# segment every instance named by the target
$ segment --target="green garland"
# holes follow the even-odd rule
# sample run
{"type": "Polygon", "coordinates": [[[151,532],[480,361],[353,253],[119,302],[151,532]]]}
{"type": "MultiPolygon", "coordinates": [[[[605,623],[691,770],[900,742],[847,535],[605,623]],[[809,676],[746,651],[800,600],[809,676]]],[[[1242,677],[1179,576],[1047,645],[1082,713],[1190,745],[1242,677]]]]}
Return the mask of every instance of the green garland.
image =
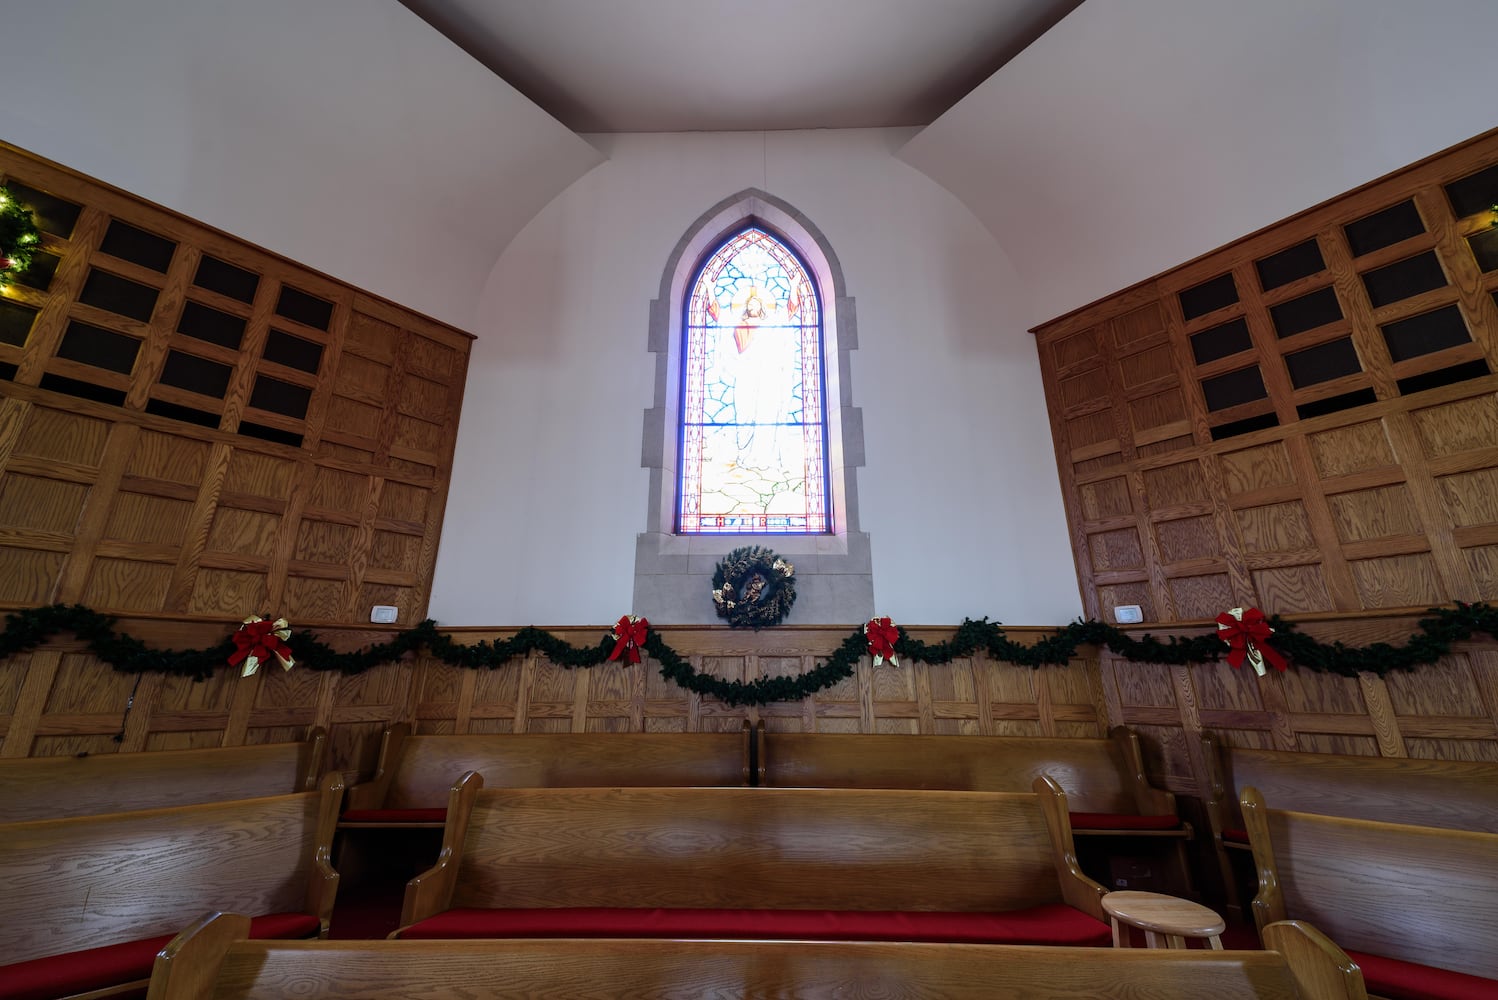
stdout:
{"type": "Polygon", "coordinates": [[[712,581],[712,595],[718,616],[727,620],[731,627],[748,627],[756,629],[780,624],[796,600],[794,566],[769,549],[757,546],[734,549],[717,564],[712,581]]]}
{"type": "Polygon", "coordinates": [[[4,287],[11,272],[19,273],[28,267],[41,239],[41,235],[35,223],[32,212],[23,206],[7,187],[0,185],[0,287],[4,287]]]}
{"type": "MultiPolygon", "coordinates": [[[[898,657],[939,665],[982,652],[996,660],[1032,667],[1066,664],[1085,645],[1104,646],[1129,661],[1173,665],[1218,662],[1225,654],[1224,643],[1214,634],[1158,640],[1149,635],[1136,640],[1106,623],[1078,620],[1029,647],[1008,639],[999,623],[966,619],[948,641],[930,644],[909,637],[902,627],[895,647],[898,657]]],[[[525,627],[508,640],[463,645],[440,632],[433,620],[427,620],[387,641],[356,652],[338,653],[307,631],[296,632],[290,640],[299,668],[357,674],[423,648],[450,666],[493,669],[534,651],[567,668],[592,668],[606,663],[616,641],[606,633],[594,647],[576,647],[539,628],[525,627]]],[[[1365,672],[1381,675],[1433,663],[1450,653],[1451,645],[1484,634],[1498,639],[1498,609],[1484,603],[1433,609],[1403,646],[1376,643],[1362,648],[1320,643],[1277,616],[1270,619],[1274,647],[1303,669],[1349,676],[1365,672]]],[[[52,605],[7,615],[0,637],[0,660],[33,648],[60,632],[73,632],[96,657],[124,673],[163,673],[202,680],[224,665],[235,648],[231,637],[206,650],[153,650],[139,640],[113,631],[114,620],[80,605],[52,605]]],[[[800,676],[728,681],[697,671],[652,628],[642,648],[658,662],[663,676],[684,688],[734,706],[800,700],[848,678],[868,651],[867,639],[860,626],[824,661],[800,676]]]]}

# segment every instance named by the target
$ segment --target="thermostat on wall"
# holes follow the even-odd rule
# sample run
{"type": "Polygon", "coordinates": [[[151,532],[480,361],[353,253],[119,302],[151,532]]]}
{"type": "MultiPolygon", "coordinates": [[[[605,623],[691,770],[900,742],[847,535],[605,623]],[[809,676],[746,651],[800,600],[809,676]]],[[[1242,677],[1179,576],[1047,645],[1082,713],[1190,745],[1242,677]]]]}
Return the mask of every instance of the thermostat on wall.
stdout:
{"type": "Polygon", "coordinates": [[[396,622],[398,617],[398,608],[394,606],[373,606],[370,615],[370,622],[380,624],[391,624],[396,622]]]}
{"type": "Polygon", "coordinates": [[[1120,624],[1134,624],[1142,622],[1142,610],[1140,605],[1123,605],[1114,608],[1115,620],[1120,624]]]}

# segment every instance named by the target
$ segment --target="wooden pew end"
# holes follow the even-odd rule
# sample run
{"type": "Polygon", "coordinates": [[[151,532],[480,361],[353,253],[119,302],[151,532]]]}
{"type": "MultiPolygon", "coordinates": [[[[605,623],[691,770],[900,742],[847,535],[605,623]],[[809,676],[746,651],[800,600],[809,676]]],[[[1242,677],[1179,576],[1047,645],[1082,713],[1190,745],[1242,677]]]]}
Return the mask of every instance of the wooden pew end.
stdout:
{"type": "Polygon", "coordinates": [[[1344,951],[1313,926],[1302,921],[1284,920],[1269,924],[1262,930],[1265,948],[1282,954],[1305,997],[1324,997],[1330,1000],[1367,1000],[1368,995],[1360,968],[1344,951]]]}

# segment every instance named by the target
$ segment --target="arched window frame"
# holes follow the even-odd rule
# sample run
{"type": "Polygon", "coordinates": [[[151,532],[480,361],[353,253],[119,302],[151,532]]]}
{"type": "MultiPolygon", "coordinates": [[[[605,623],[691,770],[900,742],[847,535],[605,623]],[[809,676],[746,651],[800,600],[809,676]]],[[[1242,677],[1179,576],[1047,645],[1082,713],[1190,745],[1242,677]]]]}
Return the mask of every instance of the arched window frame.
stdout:
{"type": "Polygon", "coordinates": [[[662,624],[707,624],[716,622],[709,586],[715,565],[732,549],[756,543],[773,549],[796,564],[799,598],[787,621],[837,624],[865,620],[874,613],[870,538],[859,526],[856,470],[864,461],[862,413],[853,403],[849,358],[857,346],[855,300],[847,294],[839,261],[829,242],[806,217],[782,200],[755,188],[728,197],[703,214],[688,228],[669,257],[662,276],[658,297],[651,302],[647,349],[654,357],[654,405],[645,411],[641,463],[649,472],[650,488],[645,530],[637,538],[633,611],[662,624]],[[756,222],[787,244],[807,267],[821,297],[827,468],[827,503],[834,530],[829,534],[675,534],[680,437],[682,357],[686,300],[704,260],[732,234],[756,222]]]}
{"type": "MultiPolygon", "coordinates": [[[[808,456],[817,466],[816,490],[821,494],[820,528],[808,530],[765,531],[777,537],[835,533],[834,507],[829,486],[829,431],[823,296],[821,288],[811,269],[790,240],[759,218],[750,218],[729,231],[726,236],[702,255],[681,298],[683,347],[690,347],[695,336],[708,336],[692,326],[693,302],[697,295],[703,275],[724,250],[749,233],[761,233],[790,256],[786,265],[794,281],[797,268],[806,274],[811,287],[810,315],[815,317],[815,357],[809,366],[803,364],[803,372],[810,371],[810,379],[802,379],[802,397],[814,399],[815,420],[806,420],[805,427],[815,426],[815,455],[808,456]]],[[[679,350],[682,368],[678,389],[677,430],[677,463],[673,472],[676,489],[673,522],[677,533],[697,535],[719,534],[742,535],[740,531],[715,532],[708,530],[689,531],[682,525],[685,503],[681,488],[686,476],[685,462],[690,434],[686,411],[691,394],[685,386],[691,371],[691,349],[679,350]]],[[[803,344],[812,324],[803,321],[801,327],[803,344]]]]}

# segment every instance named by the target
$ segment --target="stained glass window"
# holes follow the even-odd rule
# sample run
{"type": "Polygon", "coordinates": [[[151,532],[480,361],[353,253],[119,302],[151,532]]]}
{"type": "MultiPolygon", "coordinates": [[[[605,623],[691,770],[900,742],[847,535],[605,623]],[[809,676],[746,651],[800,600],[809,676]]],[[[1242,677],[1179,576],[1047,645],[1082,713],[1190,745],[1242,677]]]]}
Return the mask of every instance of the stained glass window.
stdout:
{"type": "Polygon", "coordinates": [[[787,533],[828,533],[832,527],[828,516],[821,313],[816,285],[796,254],[776,237],[753,224],[729,238],[701,267],[685,305],[685,337],[677,531],[684,534],[787,533]]]}

